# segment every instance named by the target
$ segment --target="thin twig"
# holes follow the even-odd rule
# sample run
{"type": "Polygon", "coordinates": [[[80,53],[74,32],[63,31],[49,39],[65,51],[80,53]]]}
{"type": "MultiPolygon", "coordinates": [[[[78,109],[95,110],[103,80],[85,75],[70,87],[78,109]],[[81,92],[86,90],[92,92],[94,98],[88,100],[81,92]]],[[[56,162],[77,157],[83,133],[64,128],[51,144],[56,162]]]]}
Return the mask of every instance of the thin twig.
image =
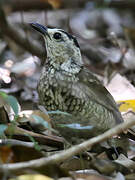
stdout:
{"type": "Polygon", "coordinates": [[[26,142],[18,140],[12,139],[0,139],[0,146],[3,145],[17,145],[21,146],[30,147],[30,148],[34,147],[34,143],[30,142],[26,142]]]}
{"type": "Polygon", "coordinates": [[[42,158],[35,160],[33,160],[26,162],[19,163],[9,164],[0,165],[0,172],[5,170],[6,169],[10,170],[11,171],[15,171],[24,168],[36,168],[40,167],[44,165],[54,164],[62,162],[65,160],[66,160],[74,155],[81,153],[86,150],[91,148],[94,145],[104,141],[109,138],[113,137],[113,136],[122,132],[126,130],[132,126],[135,125],[135,118],[133,118],[125,122],[120,124],[113,128],[98,136],[84,142],[78,145],[76,145],[66,150],[56,154],[48,157],[42,158]]]}

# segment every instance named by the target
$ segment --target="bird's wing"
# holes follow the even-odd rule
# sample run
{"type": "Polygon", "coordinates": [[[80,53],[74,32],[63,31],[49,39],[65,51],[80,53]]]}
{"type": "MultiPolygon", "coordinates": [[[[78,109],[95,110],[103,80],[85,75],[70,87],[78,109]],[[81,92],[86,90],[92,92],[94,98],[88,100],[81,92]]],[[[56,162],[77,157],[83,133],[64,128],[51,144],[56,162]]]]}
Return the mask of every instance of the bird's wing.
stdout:
{"type": "Polygon", "coordinates": [[[123,120],[115,102],[112,96],[108,91],[96,77],[86,69],[85,68],[80,71],[77,76],[78,80],[70,85],[68,91],[70,91],[70,94],[79,98],[85,99],[85,101],[92,101],[103,106],[107,109],[113,113],[114,117],[116,120],[116,124],[123,122],[123,120]]]}

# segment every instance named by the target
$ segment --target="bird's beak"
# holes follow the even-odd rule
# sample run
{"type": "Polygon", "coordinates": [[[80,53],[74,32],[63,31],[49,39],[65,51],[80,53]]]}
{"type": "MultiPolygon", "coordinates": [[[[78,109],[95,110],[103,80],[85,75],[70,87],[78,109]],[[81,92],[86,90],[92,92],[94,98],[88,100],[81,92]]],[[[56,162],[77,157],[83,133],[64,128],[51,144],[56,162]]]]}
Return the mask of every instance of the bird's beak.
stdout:
{"type": "Polygon", "coordinates": [[[50,38],[50,36],[48,32],[47,27],[44,26],[38,23],[30,23],[30,26],[34,29],[42,34],[42,35],[47,36],[50,38]]]}

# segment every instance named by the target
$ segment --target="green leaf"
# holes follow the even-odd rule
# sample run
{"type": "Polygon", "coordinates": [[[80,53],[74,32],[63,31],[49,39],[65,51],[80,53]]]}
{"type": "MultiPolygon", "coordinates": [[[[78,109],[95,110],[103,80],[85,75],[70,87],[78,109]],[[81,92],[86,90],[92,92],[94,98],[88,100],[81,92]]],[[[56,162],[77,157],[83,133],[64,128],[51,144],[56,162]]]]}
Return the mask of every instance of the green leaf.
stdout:
{"type": "Polygon", "coordinates": [[[4,99],[8,97],[8,95],[4,92],[0,91],[0,97],[1,95],[4,99]]]}
{"type": "Polygon", "coordinates": [[[13,138],[11,137],[15,134],[14,133],[17,126],[16,122],[15,121],[11,121],[11,123],[8,127],[8,131],[11,139],[13,138]]]}
{"type": "Polygon", "coordinates": [[[9,97],[8,95],[6,99],[8,103],[12,108],[16,116],[17,114],[18,116],[19,110],[19,105],[17,104],[19,104],[17,100],[14,96],[9,95],[9,97]]]}
{"type": "Polygon", "coordinates": [[[14,96],[10,95],[8,95],[4,92],[0,91],[0,95],[12,108],[16,116],[17,114],[18,116],[19,110],[19,104],[17,100],[14,96]]]}
{"type": "Polygon", "coordinates": [[[46,128],[50,130],[51,130],[51,128],[50,124],[41,117],[37,115],[33,115],[31,116],[35,119],[36,123],[41,124],[46,128]]]}
{"type": "Polygon", "coordinates": [[[31,135],[27,134],[27,135],[29,138],[34,144],[35,149],[39,151],[41,150],[41,148],[38,143],[36,140],[35,142],[35,140],[31,135]]]}
{"type": "Polygon", "coordinates": [[[7,125],[1,124],[0,127],[0,136],[3,136],[4,135],[4,131],[7,129],[7,125]]]}

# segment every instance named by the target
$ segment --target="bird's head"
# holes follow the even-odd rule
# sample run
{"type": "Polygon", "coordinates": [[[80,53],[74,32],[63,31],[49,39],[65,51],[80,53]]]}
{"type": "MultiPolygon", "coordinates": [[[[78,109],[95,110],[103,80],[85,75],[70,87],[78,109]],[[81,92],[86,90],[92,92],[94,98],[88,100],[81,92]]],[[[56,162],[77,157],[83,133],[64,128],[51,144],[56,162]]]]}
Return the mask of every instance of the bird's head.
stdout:
{"type": "Polygon", "coordinates": [[[72,71],[74,69],[74,66],[78,66],[78,67],[82,65],[82,61],[81,57],[80,48],[78,43],[75,37],[61,29],[53,28],[48,28],[40,24],[36,23],[31,23],[30,25],[36,30],[42,34],[45,40],[45,42],[47,53],[47,57],[51,64],[58,68],[64,69],[68,71],[72,71]],[[73,66],[73,69],[72,68],[73,66]]]}

